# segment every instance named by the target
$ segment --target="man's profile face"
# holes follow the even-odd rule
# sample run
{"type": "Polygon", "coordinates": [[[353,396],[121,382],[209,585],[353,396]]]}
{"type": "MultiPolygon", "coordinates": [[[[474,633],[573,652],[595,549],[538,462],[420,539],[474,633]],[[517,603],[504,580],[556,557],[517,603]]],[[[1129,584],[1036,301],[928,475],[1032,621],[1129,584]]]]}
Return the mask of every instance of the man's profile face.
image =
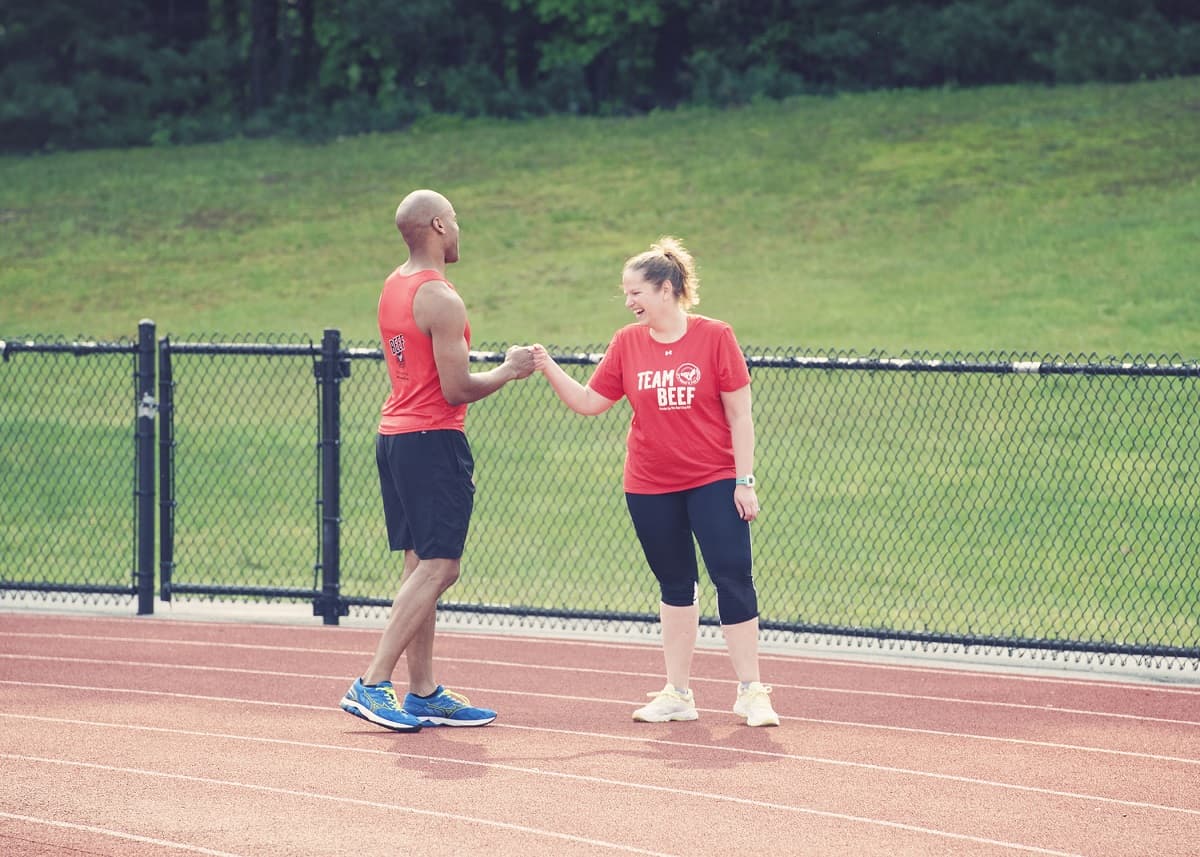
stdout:
{"type": "Polygon", "coordinates": [[[447,211],[440,215],[445,231],[443,235],[443,242],[445,250],[445,259],[448,264],[458,261],[459,255],[459,229],[456,212],[451,206],[447,211]]]}

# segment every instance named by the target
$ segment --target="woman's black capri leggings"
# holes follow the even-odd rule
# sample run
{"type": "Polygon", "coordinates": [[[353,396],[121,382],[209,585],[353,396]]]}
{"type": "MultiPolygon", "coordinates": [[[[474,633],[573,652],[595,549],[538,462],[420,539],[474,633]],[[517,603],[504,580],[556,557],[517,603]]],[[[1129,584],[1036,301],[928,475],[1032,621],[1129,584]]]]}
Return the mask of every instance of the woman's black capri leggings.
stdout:
{"type": "Polygon", "coordinates": [[[646,559],[660,586],[662,602],[670,606],[691,606],[695,601],[698,582],[698,567],[693,536],[698,544],[710,577],[716,589],[719,618],[723,625],[737,624],[758,617],[757,596],[752,577],[752,555],[749,523],[740,518],[733,500],[734,479],[724,479],[689,490],[664,494],[626,494],[627,505],[646,559]]]}

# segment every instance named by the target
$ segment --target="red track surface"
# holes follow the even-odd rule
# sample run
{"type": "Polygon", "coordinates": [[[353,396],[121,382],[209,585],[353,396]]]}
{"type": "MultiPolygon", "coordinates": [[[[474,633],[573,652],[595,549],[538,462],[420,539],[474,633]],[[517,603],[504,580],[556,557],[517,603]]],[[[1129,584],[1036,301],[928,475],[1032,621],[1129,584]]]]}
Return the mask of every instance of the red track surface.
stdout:
{"type": "Polygon", "coordinates": [[[336,702],[368,661],[379,632],[373,630],[0,613],[0,855],[399,855],[404,853],[506,855],[660,854],[665,855],[1061,855],[1195,857],[1200,849],[1200,687],[766,655],[762,667],[783,722],[779,728],[749,729],[732,714],[733,685],[723,650],[698,651],[693,680],[702,719],[692,723],[636,724],[629,712],[662,683],[661,654],[654,645],[475,634],[440,634],[437,656],[442,682],[501,712],[496,724],[482,729],[424,729],[418,734],[394,734],[343,714],[336,702]]]}

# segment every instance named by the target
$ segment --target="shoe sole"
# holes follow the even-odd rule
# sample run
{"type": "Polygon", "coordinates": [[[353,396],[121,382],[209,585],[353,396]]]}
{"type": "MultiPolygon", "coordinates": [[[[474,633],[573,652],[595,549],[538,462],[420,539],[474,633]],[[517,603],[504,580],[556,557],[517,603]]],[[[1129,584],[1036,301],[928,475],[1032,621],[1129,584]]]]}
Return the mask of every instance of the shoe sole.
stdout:
{"type": "Polygon", "coordinates": [[[421,728],[421,724],[404,724],[384,719],[364,708],[355,701],[347,698],[342,700],[340,708],[350,714],[382,727],[401,732],[418,732],[421,728]]]}
{"type": "Polygon", "coordinates": [[[779,726],[779,721],[777,717],[775,718],[756,721],[752,721],[747,717],[747,725],[751,727],[756,727],[779,726]]]}
{"type": "Polygon", "coordinates": [[[422,726],[435,727],[443,726],[452,727],[476,727],[485,726],[493,722],[497,718],[494,716],[486,719],[468,720],[437,717],[425,717],[419,718],[422,726]]]}
{"type": "Polygon", "coordinates": [[[771,726],[778,726],[779,722],[778,715],[761,720],[751,721],[747,712],[738,710],[735,706],[733,713],[738,716],[746,719],[747,725],[752,727],[771,726]]]}
{"type": "Polygon", "coordinates": [[[656,723],[671,722],[694,721],[699,719],[698,711],[692,710],[691,711],[675,712],[667,715],[659,716],[654,716],[640,715],[634,712],[633,719],[635,722],[656,723]]]}

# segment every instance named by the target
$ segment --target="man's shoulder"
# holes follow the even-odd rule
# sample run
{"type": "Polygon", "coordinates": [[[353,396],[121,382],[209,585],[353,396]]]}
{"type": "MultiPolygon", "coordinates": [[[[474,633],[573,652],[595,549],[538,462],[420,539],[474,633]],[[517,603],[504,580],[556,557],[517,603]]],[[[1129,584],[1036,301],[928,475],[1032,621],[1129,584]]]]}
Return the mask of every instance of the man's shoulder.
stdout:
{"type": "Polygon", "coordinates": [[[425,269],[411,270],[402,265],[393,270],[385,279],[385,287],[395,287],[406,286],[419,288],[427,283],[436,282],[453,289],[445,274],[433,269],[425,269]]]}
{"type": "Polygon", "coordinates": [[[420,283],[416,288],[416,293],[422,302],[432,306],[462,306],[464,302],[451,283],[444,279],[438,278],[433,278],[420,283]]]}
{"type": "Polygon", "coordinates": [[[461,297],[449,282],[443,279],[432,279],[422,284],[416,291],[413,298],[413,318],[420,326],[431,334],[437,331],[445,332],[450,329],[456,329],[467,322],[466,307],[461,297]]]}

